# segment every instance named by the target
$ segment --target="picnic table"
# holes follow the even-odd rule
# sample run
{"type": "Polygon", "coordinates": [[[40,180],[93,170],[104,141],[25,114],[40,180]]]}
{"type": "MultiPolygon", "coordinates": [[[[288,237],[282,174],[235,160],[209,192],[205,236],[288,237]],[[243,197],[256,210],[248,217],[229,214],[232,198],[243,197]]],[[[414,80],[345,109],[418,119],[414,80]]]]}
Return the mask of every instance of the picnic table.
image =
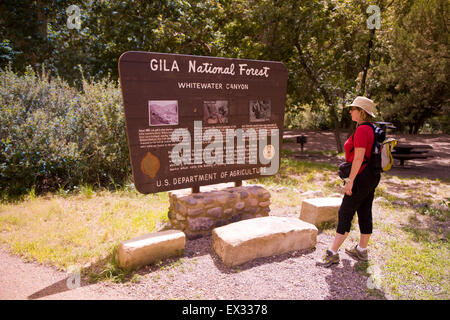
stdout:
{"type": "Polygon", "coordinates": [[[395,129],[396,127],[390,122],[383,122],[379,121],[381,122],[375,122],[375,124],[377,124],[382,130],[386,132],[387,129],[395,129]]]}
{"type": "Polygon", "coordinates": [[[392,156],[396,159],[400,161],[400,165],[404,167],[404,163],[406,160],[417,159],[425,159],[434,156],[428,152],[432,149],[432,145],[420,145],[414,144],[398,143],[394,148],[392,152],[392,156]]]}

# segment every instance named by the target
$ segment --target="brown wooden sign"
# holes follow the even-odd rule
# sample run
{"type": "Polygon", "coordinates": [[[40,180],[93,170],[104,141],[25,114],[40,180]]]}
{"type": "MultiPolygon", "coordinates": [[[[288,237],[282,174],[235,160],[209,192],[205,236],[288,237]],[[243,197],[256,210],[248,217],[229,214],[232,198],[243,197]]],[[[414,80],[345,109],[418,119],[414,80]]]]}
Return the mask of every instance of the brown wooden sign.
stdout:
{"type": "Polygon", "coordinates": [[[275,174],[279,167],[285,106],[287,75],[286,67],[282,63],[263,61],[130,51],[123,54],[119,59],[119,72],[124,104],[127,133],[135,188],[143,194],[253,178],[275,174]]]}

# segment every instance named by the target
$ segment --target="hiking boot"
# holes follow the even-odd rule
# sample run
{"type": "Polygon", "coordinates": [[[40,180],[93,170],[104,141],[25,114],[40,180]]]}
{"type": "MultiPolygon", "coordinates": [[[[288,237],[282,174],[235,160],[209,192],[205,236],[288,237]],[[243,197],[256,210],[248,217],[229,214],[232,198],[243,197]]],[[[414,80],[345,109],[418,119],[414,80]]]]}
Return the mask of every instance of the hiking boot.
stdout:
{"type": "Polygon", "coordinates": [[[320,262],[317,262],[317,265],[325,267],[329,267],[334,264],[338,264],[340,260],[339,255],[338,253],[334,254],[329,250],[326,250],[326,252],[324,256],[320,262]]]}
{"type": "Polygon", "coordinates": [[[362,253],[361,251],[357,249],[357,245],[355,245],[355,247],[351,249],[345,249],[345,252],[353,258],[360,261],[368,261],[368,251],[366,250],[365,249],[362,253]]]}

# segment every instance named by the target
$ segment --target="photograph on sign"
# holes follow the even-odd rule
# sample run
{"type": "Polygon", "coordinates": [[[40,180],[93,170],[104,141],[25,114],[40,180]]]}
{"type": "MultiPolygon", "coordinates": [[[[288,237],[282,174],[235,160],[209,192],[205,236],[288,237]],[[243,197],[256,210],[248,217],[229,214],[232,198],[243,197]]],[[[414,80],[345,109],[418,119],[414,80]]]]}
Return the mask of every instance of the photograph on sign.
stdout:
{"type": "Polygon", "coordinates": [[[228,123],[228,113],[229,115],[228,106],[228,101],[224,100],[218,100],[214,101],[204,101],[204,110],[203,108],[204,115],[203,119],[205,124],[223,124],[228,123]]]}
{"type": "Polygon", "coordinates": [[[173,125],[178,125],[178,101],[174,100],[153,100],[148,102],[149,116],[149,126],[173,125]]]}
{"type": "Polygon", "coordinates": [[[253,100],[249,102],[250,123],[251,122],[258,122],[269,121],[271,116],[271,104],[270,100],[253,100]]]}

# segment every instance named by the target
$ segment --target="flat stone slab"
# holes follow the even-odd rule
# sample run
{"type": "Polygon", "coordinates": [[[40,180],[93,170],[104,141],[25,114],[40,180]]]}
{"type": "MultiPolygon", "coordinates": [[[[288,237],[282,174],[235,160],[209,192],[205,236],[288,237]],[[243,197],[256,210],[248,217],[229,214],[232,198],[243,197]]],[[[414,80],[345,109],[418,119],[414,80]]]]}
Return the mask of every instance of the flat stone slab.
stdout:
{"type": "Polygon", "coordinates": [[[302,205],[300,214],[299,218],[304,221],[313,224],[317,227],[325,222],[336,222],[338,218],[338,213],[340,206],[342,202],[342,198],[338,197],[323,197],[317,198],[306,199],[302,201],[302,205]]]}
{"type": "Polygon", "coordinates": [[[127,269],[136,268],[162,260],[171,257],[183,254],[185,247],[185,234],[178,230],[167,230],[169,231],[164,231],[147,234],[125,241],[119,244],[118,253],[119,267],[127,269]]]}
{"type": "Polygon", "coordinates": [[[315,246],[318,230],[315,226],[311,224],[292,217],[281,217],[270,216],[240,221],[213,229],[212,236],[213,247],[216,253],[226,266],[234,266],[239,265],[257,258],[277,255],[292,251],[311,248],[315,246]]]}

